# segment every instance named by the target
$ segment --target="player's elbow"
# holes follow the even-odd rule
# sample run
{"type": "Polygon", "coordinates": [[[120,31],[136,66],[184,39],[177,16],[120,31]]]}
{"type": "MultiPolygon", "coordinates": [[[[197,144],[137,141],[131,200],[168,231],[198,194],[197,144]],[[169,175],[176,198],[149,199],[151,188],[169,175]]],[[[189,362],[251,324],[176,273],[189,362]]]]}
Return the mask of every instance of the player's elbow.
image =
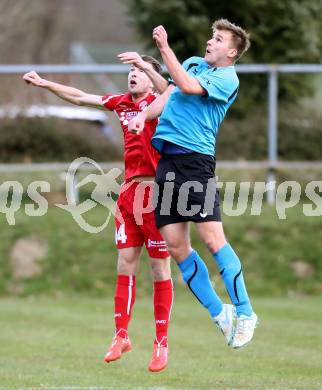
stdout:
{"type": "Polygon", "coordinates": [[[84,105],[83,104],[79,99],[70,99],[70,102],[75,105],[80,106],[84,105]]]}
{"type": "Polygon", "coordinates": [[[183,93],[186,94],[192,94],[194,93],[193,90],[192,86],[188,83],[184,83],[180,86],[182,87],[180,88],[183,93]]]}
{"type": "Polygon", "coordinates": [[[182,92],[185,94],[190,95],[197,95],[201,94],[198,92],[200,91],[193,88],[184,88],[183,90],[182,88],[182,92]]]}
{"type": "Polygon", "coordinates": [[[188,79],[183,81],[180,87],[179,87],[184,94],[195,95],[204,95],[205,93],[205,91],[196,78],[192,77],[191,77],[188,79]]]}
{"type": "Polygon", "coordinates": [[[75,104],[78,106],[84,106],[87,104],[83,101],[78,99],[78,101],[77,99],[75,104]]]}
{"type": "Polygon", "coordinates": [[[183,84],[181,90],[184,94],[195,95],[201,95],[205,92],[204,91],[200,85],[190,84],[183,84]]]}
{"type": "Polygon", "coordinates": [[[73,102],[75,105],[82,106],[86,105],[86,100],[84,96],[76,96],[75,98],[74,96],[73,102]]]}

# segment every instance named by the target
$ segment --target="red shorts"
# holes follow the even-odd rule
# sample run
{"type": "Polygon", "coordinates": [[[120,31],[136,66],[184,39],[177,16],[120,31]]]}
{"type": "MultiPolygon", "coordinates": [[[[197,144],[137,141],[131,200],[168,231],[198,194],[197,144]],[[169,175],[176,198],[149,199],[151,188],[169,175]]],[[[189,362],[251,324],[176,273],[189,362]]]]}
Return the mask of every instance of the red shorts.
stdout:
{"type": "Polygon", "coordinates": [[[117,203],[118,207],[115,216],[115,241],[118,249],[141,246],[145,245],[149,255],[152,258],[166,258],[170,256],[167,250],[165,241],[156,227],[153,207],[152,194],[154,182],[145,182],[139,183],[131,181],[123,184],[121,190],[117,203]]]}

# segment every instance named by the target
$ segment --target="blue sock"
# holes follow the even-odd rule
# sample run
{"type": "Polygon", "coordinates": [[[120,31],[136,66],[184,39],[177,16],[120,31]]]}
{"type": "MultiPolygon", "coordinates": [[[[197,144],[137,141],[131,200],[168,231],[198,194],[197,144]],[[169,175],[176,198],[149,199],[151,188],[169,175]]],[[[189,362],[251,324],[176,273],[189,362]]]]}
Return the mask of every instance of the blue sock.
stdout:
{"type": "Polygon", "coordinates": [[[238,257],[231,246],[227,242],[219,251],[213,254],[213,256],[217,264],[225,285],[228,293],[232,302],[236,306],[236,310],[238,317],[242,314],[249,316],[252,314],[252,307],[250,303],[245,284],[244,280],[240,261],[238,257]]]}
{"type": "Polygon", "coordinates": [[[199,301],[209,312],[212,317],[217,316],[222,310],[222,302],[216,293],[210,281],[209,276],[208,270],[205,264],[196,251],[193,250],[191,253],[182,263],[178,264],[182,274],[183,279],[187,284],[189,288],[199,301]]]}

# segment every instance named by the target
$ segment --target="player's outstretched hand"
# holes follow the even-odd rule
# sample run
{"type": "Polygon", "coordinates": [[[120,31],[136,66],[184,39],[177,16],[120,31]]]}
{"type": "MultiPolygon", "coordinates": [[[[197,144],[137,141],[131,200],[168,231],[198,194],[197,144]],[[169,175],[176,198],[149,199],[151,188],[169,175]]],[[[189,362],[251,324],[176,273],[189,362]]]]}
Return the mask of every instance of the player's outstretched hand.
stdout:
{"type": "Polygon", "coordinates": [[[35,71],[30,71],[23,76],[23,80],[28,84],[31,84],[35,86],[42,87],[46,87],[46,80],[42,79],[35,71]]]}
{"type": "Polygon", "coordinates": [[[168,38],[167,33],[165,29],[162,25],[158,25],[160,26],[155,27],[153,31],[153,38],[155,41],[159,49],[164,49],[168,47],[168,38]]]}
{"type": "Polygon", "coordinates": [[[151,66],[148,62],[144,61],[140,55],[136,52],[125,52],[118,55],[119,60],[125,64],[131,64],[140,69],[144,71],[145,70],[150,66],[151,66]]]}
{"type": "Polygon", "coordinates": [[[144,112],[140,112],[137,116],[130,121],[128,125],[128,129],[131,133],[136,134],[140,134],[143,130],[145,125],[146,115],[144,112]]]}

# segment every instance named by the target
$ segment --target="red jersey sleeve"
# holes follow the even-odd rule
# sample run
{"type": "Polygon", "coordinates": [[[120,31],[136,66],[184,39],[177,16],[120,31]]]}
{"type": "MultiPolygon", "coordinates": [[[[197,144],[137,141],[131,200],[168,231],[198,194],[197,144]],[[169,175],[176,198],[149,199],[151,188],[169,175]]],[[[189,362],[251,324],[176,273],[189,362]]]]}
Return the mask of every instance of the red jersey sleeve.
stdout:
{"type": "Polygon", "coordinates": [[[125,94],[108,94],[104,96],[102,96],[102,104],[108,109],[112,111],[114,111],[119,101],[124,95],[125,94]]]}

